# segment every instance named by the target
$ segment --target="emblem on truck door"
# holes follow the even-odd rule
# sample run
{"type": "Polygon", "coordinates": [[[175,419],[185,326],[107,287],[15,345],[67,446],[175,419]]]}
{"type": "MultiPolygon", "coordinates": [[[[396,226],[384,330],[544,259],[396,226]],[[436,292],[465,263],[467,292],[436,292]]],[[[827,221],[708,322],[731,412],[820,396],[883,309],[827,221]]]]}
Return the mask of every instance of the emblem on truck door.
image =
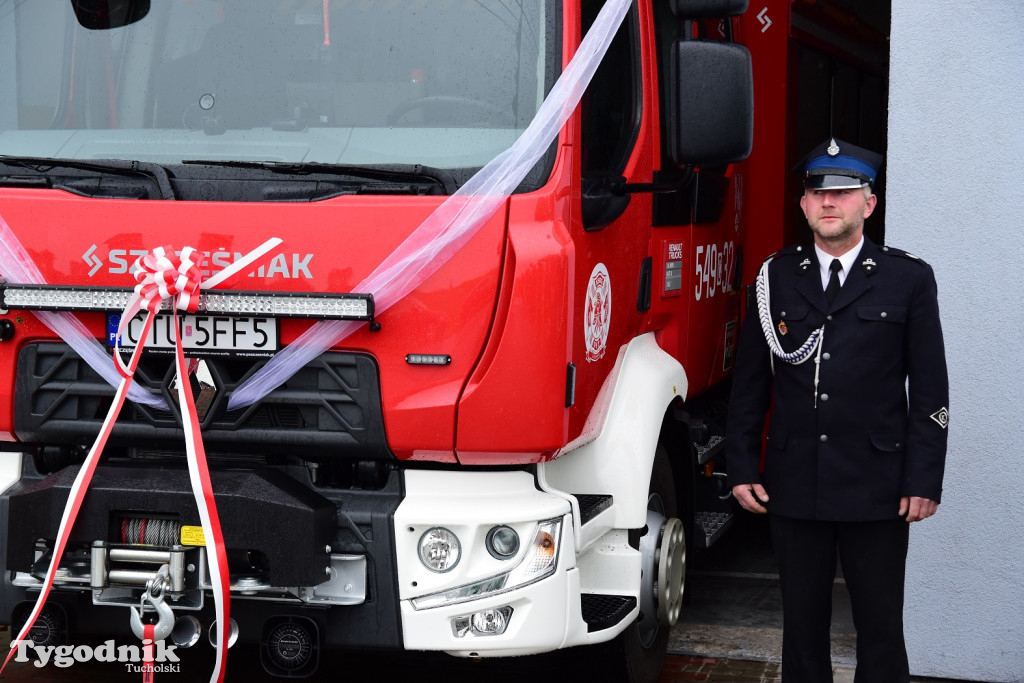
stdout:
{"type": "Polygon", "coordinates": [[[599,361],[605,354],[610,324],[611,298],[610,277],[607,269],[603,263],[597,263],[593,269],[587,289],[584,320],[585,334],[585,341],[587,348],[586,359],[590,362],[599,361]]]}

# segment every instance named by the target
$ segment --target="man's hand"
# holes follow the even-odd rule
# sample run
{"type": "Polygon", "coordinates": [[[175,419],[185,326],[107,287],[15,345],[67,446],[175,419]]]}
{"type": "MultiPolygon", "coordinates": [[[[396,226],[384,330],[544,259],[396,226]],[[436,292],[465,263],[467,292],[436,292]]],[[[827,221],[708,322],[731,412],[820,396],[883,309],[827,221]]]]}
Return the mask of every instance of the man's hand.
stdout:
{"type": "Polygon", "coordinates": [[[907,522],[914,522],[922,520],[934,515],[937,510],[938,503],[929,499],[919,497],[903,496],[900,501],[899,516],[905,516],[907,522]]]}
{"type": "Polygon", "coordinates": [[[769,497],[761,484],[757,483],[750,484],[740,484],[732,487],[733,496],[737,499],[742,507],[747,510],[754,513],[763,514],[767,513],[767,508],[763,505],[769,501],[769,497]]]}

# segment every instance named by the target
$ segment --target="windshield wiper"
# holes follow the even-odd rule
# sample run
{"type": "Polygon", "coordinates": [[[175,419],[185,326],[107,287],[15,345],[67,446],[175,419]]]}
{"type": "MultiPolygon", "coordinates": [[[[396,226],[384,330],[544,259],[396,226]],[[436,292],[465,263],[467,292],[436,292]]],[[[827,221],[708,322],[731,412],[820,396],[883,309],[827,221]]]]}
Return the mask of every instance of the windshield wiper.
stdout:
{"type": "Polygon", "coordinates": [[[48,177],[55,168],[70,168],[92,172],[122,176],[127,175],[141,176],[150,179],[159,191],[160,199],[169,200],[176,199],[167,169],[157,163],[117,159],[89,160],[0,155],[0,163],[31,170],[48,177]]]}
{"type": "Polygon", "coordinates": [[[427,181],[441,188],[445,194],[453,194],[459,185],[450,173],[441,169],[417,164],[385,164],[355,165],[333,164],[317,162],[290,162],[184,159],[181,164],[188,164],[264,170],[275,173],[293,175],[341,175],[360,180],[374,180],[389,183],[420,183],[427,181]]]}

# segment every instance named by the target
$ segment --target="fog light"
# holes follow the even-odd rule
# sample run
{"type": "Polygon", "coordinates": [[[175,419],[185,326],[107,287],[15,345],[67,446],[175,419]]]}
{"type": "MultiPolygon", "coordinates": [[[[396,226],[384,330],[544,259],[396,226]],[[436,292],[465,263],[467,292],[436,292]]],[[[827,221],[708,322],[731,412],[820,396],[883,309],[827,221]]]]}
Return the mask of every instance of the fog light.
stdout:
{"type": "Polygon", "coordinates": [[[495,558],[501,560],[505,560],[515,556],[519,549],[520,545],[519,536],[515,530],[507,526],[496,526],[489,531],[486,538],[486,546],[489,553],[495,558]]]}
{"type": "Polygon", "coordinates": [[[507,619],[504,613],[499,609],[491,609],[475,613],[472,618],[472,626],[474,633],[490,635],[496,635],[504,632],[507,627],[507,619]]]}
{"type": "Polygon", "coordinates": [[[419,553],[420,559],[424,566],[431,571],[439,573],[447,572],[457,565],[461,556],[461,545],[456,535],[448,529],[441,527],[434,527],[426,531],[421,537],[419,543],[419,553]]]}
{"type": "Polygon", "coordinates": [[[511,606],[506,605],[498,608],[484,610],[472,614],[456,617],[451,620],[452,630],[455,637],[461,638],[469,634],[476,636],[488,636],[501,635],[507,630],[513,611],[511,606]]]}

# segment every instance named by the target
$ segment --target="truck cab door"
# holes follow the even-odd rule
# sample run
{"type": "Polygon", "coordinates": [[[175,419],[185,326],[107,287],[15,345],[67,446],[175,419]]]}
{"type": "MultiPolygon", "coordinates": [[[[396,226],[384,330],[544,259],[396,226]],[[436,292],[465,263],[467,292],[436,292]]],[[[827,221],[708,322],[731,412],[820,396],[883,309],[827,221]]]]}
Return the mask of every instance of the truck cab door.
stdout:
{"type": "MultiPolygon", "coordinates": [[[[616,190],[625,183],[647,183],[651,180],[653,131],[645,113],[651,106],[650,78],[645,76],[644,53],[648,39],[640,29],[649,9],[645,3],[633,3],[585,93],[580,107],[579,148],[579,202],[571,230],[575,249],[570,357],[576,369],[575,406],[570,409],[570,434],[579,434],[603,382],[613,367],[620,348],[639,332],[642,315],[637,306],[638,283],[648,250],[651,222],[651,198],[649,194],[626,194],[616,190]]],[[[603,3],[583,3],[580,32],[585,35],[603,3]]]]}

